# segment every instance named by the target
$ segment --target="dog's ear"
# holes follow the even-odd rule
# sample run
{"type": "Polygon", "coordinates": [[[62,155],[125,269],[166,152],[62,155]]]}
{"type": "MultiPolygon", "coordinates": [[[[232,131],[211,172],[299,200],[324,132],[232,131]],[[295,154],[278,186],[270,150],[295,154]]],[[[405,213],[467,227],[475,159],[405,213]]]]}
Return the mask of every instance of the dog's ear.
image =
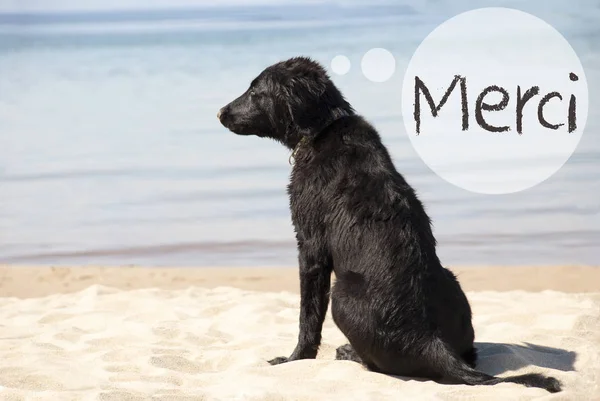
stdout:
{"type": "Polygon", "coordinates": [[[289,87],[289,101],[288,106],[292,124],[297,132],[301,136],[315,136],[327,126],[334,118],[334,110],[340,106],[335,104],[335,96],[331,95],[337,91],[333,85],[333,83],[326,78],[318,76],[310,77],[302,76],[304,77],[295,77],[290,80],[289,87]]]}

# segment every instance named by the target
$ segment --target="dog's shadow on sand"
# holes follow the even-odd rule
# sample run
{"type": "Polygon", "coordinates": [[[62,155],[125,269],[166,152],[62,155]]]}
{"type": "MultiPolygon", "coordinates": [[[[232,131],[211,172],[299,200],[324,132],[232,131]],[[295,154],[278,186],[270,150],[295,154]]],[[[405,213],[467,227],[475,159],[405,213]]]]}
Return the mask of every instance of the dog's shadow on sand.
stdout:
{"type": "MultiPolygon", "coordinates": [[[[494,376],[500,375],[508,371],[509,377],[511,372],[524,367],[533,366],[564,371],[575,371],[574,363],[575,363],[577,356],[576,352],[528,343],[523,343],[524,345],[516,344],[481,342],[475,342],[474,346],[476,347],[478,355],[477,361],[475,369],[481,372],[494,376]]],[[[405,380],[424,382],[431,380],[426,378],[389,375],[389,376],[405,380]]]]}
{"type": "Polygon", "coordinates": [[[483,342],[476,342],[475,345],[478,355],[476,369],[485,373],[496,376],[505,372],[512,371],[529,366],[535,366],[563,371],[576,371],[574,366],[577,356],[576,352],[528,343],[518,344],[497,343],[483,342]]]}

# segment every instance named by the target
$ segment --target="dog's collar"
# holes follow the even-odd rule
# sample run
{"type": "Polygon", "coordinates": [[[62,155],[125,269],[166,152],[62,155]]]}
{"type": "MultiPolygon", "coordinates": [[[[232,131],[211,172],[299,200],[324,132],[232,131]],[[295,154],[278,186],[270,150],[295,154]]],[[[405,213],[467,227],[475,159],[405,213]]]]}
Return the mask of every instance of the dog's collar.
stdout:
{"type": "Polygon", "coordinates": [[[290,165],[293,165],[293,160],[295,160],[297,154],[301,147],[305,145],[308,141],[308,137],[307,136],[303,136],[294,148],[288,160],[290,165]]]}
{"type": "MultiPolygon", "coordinates": [[[[293,165],[293,160],[295,160],[299,150],[309,142],[309,136],[303,136],[300,140],[296,145],[293,150],[288,160],[290,165],[293,165]]],[[[338,120],[354,113],[352,111],[348,112],[347,110],[339,109],[335,111],[335,115],[333,119],[327,124],[323,127],[322,131],[328,126],[332,124],[338,120]]]]}

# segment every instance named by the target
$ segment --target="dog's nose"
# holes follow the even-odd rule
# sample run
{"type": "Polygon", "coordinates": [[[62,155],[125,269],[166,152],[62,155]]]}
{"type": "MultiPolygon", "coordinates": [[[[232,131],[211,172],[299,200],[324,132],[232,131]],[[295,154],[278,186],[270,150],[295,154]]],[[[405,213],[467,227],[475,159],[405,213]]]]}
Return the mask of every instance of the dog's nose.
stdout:
{"type": "Polygon", "coordinates": [[[217,113],[217,117],[219,120],[222,114],[222,109],[223,111],[222,107],[217,113]]]}

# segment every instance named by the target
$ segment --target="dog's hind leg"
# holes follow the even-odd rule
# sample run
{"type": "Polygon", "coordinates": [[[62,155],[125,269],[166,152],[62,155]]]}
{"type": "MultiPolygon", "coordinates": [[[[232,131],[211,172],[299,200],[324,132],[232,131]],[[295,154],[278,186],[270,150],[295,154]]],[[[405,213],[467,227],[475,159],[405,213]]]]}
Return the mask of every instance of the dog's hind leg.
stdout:
{"type": "Polygon", "coordinates": [[[362,358],[358,355],[354,349],[351,344],[346,344],[341,346],[336,349],[336,360],[345,360],[352,361],[358,363],[362,365],[367,369],[374,372],[382,372],[376,365],[369,361],[362,358]]]}
{"type": "Polygon", "coordinates": [[[346,344],[341,346],[336,349],[336,360],[346,360],[353,361],[358,363],[363,364],[363,361],[350,344],[346,344]]]}

